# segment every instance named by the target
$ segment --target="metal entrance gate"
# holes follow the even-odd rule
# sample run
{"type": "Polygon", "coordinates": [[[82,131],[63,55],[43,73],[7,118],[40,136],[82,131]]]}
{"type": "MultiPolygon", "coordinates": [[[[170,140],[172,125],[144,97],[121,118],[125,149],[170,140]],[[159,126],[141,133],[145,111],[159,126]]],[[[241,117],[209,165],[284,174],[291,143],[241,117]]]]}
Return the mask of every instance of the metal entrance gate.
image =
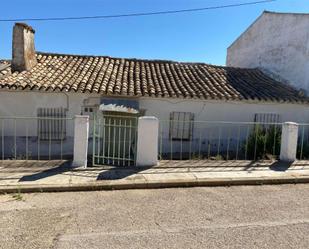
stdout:
{"type": "Polygon", "coordinates": [[[93,135],[93,165],[102,165],[125,166],[131,166],[135,165],[136,157],[137,128],[138,119],[136,115],[126,113],[104,112],[103,115],[101,114],[96,115],[94,120],[93,135]]]}

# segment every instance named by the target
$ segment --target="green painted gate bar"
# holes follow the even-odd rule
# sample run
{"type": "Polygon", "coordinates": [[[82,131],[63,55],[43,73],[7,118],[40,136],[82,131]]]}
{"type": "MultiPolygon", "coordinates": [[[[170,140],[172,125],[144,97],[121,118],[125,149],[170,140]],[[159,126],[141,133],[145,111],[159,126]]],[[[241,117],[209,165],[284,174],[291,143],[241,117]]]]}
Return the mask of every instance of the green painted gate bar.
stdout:
{"type": "Polygon", "coordinates": [[[106,111],[102,113],[104,114],[99,114],[94,117],[93,138],[93,165],[96,166],[102,165],[123,166],[131,166],[135,165],[136,159],[137,128],[138,118],[136,114],[125,113],[117,112],[110,112],[106,111]]]}

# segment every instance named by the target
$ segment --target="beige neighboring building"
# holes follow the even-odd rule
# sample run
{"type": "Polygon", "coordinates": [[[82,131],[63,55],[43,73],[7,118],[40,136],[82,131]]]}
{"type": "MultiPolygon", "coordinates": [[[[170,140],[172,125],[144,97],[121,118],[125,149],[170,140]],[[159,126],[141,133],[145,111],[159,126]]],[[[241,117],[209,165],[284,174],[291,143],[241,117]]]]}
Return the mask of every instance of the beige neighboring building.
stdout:
{"type": "Polygon", "coordinates": [[[260,68],[284,79],[298,89],[302,89],[309,93],[309,14],[291,13],[280,13],[264,11],[260,17],[252,24],[231,44],[227,50],[227,66],[253,68],[260,68]]]}

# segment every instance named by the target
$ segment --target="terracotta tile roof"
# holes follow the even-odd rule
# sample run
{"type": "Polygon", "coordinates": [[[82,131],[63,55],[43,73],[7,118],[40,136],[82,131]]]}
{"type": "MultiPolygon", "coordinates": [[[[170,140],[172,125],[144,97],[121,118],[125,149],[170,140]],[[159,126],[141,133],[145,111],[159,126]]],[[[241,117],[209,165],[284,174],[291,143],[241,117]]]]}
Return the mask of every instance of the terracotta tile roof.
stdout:
{"type": "Polygon", "coordinates": [[[251,100],[305,102],[309,102],[307,97],[300,96],[297,90],[285,84],[276,81],[257,69],[244,69],[209,65],[204,63],[182,63],[170,61],[114,58],[103,56],[85,56],[42,53],[37,53],[38,64],[32,70],[19,73],[15,72],[4,77],[0,78],[0,88],[17,89],[28,89],[50,91],[65,91],[97,93],[104,95],[131,96],[142,96],[176,98],[218,99],[229,100],[251,100]]]}

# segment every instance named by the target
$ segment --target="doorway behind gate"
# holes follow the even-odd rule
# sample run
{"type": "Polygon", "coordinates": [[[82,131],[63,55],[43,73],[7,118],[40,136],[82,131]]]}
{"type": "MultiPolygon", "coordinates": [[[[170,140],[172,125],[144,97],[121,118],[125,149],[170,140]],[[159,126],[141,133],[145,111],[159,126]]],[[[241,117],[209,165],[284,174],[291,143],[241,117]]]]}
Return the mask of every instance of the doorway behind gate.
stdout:
{"type": "Polygon", "coordinates": [[[93,125],[93,165],[96,166],[100,165],[123,166],[131,166],[135,165],[136,157],[137,133],[137,129],[138,119],[137,114],[124,113],[120,112],[105,111],[95,115],[93,125]]]}

